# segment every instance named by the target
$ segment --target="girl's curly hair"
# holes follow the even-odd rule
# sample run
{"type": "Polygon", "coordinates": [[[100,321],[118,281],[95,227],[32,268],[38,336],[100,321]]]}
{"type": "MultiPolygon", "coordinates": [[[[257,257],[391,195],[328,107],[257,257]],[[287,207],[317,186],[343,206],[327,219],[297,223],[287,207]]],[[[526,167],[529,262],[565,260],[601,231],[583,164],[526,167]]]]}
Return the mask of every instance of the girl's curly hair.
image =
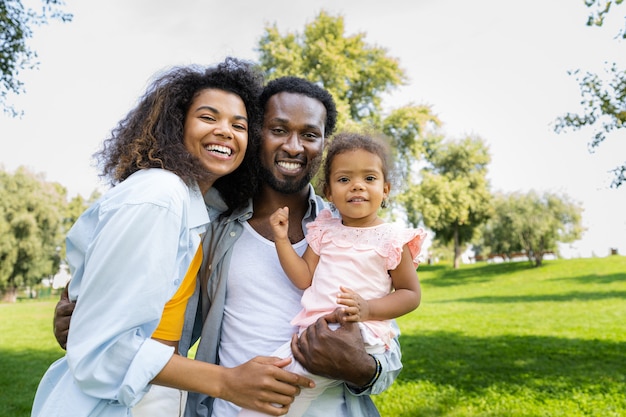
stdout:
{"type": "Polygon", "coordinates": [[[253,196],[257,186],[256,165],[254,161],[259,144],[262,116],[259,104],[259,97],[263,87],[263,75],[253,63],[230,57],[216,66],[204,67],[192,65],[172,68],[157,77],[150,85],[135,107],[120,121],[103,144],[103,148],[94,155],[101,169],[101,177],[108,178],[112,186],[123,181],[139,169],[162,168],[177,174],[188,184],[208,178],[208,174],[197,158],[189,153],[183,143],[183,132],[186,115],[194,98],[202,90],[214,88],[234,93],[242,99],[246,108],[249,124],[247,149],[242,164],[234,172],[218,179],[214,184],[226,202],[230,211],[247,203],[249,198],[253,196]]]}

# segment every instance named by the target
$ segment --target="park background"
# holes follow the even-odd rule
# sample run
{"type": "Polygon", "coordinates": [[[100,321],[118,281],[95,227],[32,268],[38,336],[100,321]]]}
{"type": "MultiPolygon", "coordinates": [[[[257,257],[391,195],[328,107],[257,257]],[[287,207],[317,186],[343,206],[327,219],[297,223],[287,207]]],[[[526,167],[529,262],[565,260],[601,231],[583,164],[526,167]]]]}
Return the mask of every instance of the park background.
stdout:
{"type": "MultiPolygon", "coordinates": [[[[591,155],[587,148],[591,131],[555,135],[553,121],[566,112],[577,111],[580,98],[577,82],[567,71],[577,69],[601,72],[608,62],[620,62],[622,44],[613,38],[623,21],[618,12],[601,29],[584,26],[589,12],[582,1],[539,2],[463,1],[325,1],[295,2],[137,1],[83,2],[67,0],[65,10],[75,15],[72,23],[55,22],[36,28],[29,45],[39,53],[40,68],[20,72],[27,93],[10,99],[23,117],[0,116],[0,165],[9,171],[23,165],[68,188],[69,194],[88,196],[99,185],[90,157],[107,133],[134,102],[154,73],[172,65],[194,63],[211,64],[230,54],[255,60],[255,48],[265,26],[275,24],[280,32],[300,31],[322,11],[344,17],[346,36],[365,32],[367,42],[387,49],[409,76],[409,83],[384,97],[389,108],[411,103],[429,105],[444,124],[448,136],[480,135],[490,147],[489,177],[493,191],[553,191],[567,194],[583,204],[584,239],[562,247],[562,256],[581,259],[554,259],[535,269],[528,262],[478,263],[454,269],[447,263],[419,267],[424,296],[420,309],[400,319],[404,369],[394,386],[374,399],[384,417],[449,416],[620,416],[625,414],[626,256],[608,256],[610,247],[626,254],[625,188],[611,189],[609,170],[622,163],[626,152],[623,132],[617,131],[591,155]]],[[[23,295],[14,303],[0,303],[0,416],[28,417],[37,383],[51,362],[63,355],[51,333],[51,317],[58,289],[35,300],[23,295]]]]}
{"type": "Polygon", "coordinates": [[[91,156],[112,127],[132,106],[154,73],[172,65],[196,63],[211,64],[231,55],[254,60],[257,56],[255,49],[265,27],[275,24],[281,34],[299,32],[323,10],[334,16],[343,16],[346,36],[365,32],[367,43],[388,49],[388,55],[397,58],[410,82],[385,96],[384,107],[393,108],[408,104],[428,104],[443,123],[446,135],[454,138],[469,134],[479,135],[487,143],[492,158],[488,175],[493,191],[509,192],[534,190],[566,194],[583,206],[583,225],[586,229],[581,240],[561,246],[562,257],[607,256],[612,248],[626,254],[626,189],[610,189],[610,170],[623,163],[626,152],[625,132],[615,131],[593,154],[587,149],[593,130],[555,134],[554,120],[567,112],[579,112],[581,97],[577,82],[567,71],[578,69],[601,73],[610,62],[623,62],[623,43],[614,39],[623,21],[623,12],[610,14],[602,28],[585,26],[590,10],[582,1],[569,0],[510,2],[494,0],[463,1],[455,0],[386,1],[358,0],[322,1],[187,1],[175,2],[146,0],[97,2],[68,0],[64,9],[75,17],[69,23],[54,22],[35,28],[29,44],[38,54],[39,68],[20,72],[27,93],[10,98],[13,105],[25,113],[19,119],[0,113],[0,165],[11,171],[23,165],[66,187],[70,196],[81,194],[86,199],[100,184],[91,156]]]}

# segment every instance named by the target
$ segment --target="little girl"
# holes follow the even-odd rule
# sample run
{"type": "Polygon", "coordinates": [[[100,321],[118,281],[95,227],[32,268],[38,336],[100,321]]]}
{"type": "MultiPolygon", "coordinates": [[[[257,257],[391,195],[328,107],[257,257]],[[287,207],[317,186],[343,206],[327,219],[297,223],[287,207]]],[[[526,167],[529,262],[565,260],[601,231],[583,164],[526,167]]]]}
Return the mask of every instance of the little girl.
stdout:
{"type": "MultiPolygon", "coordinates": [[[[384,142],[371,136],[354,133],[339,133],[329,145],[324,167],[324,193],[326,198],[341,213],[341,218],[333,217],[330,210],[322,210],[315,221],[307,225],[307,238],[308,247],[302,257],[294,251],[288,237],[289,207],[279,208],[270,218],[277,253],[285,273],[298,288],[305,290],[301,301],[303,309],[291,322],[303,331],[321,317],[333,311],[339,306],[344,306],[347,321],[359,322],[366,349],[371,354],[384,352],[395,335],[389,321],[417,309],[421,298],[421,290],[416,271],[418,255],[426,235],[422,229],[408,229],[395,224],[386,223],[378,215],[378,209],[386,206],[390,189],[389,170],[391,165],[388,146],[384,142]]],[[[284,369],[310,376],[316,383],[316,388],[303,390],[291,406],[287,416],[302,416],[312,401],[328,387],[342,382],[310,374],[295,360],[284,369]]],[[[273,354],[280,357],[291,356],[290,342],[273,354]]],[[[241,410],[240,417],[263,415],[249,410],[241,410]]]]}

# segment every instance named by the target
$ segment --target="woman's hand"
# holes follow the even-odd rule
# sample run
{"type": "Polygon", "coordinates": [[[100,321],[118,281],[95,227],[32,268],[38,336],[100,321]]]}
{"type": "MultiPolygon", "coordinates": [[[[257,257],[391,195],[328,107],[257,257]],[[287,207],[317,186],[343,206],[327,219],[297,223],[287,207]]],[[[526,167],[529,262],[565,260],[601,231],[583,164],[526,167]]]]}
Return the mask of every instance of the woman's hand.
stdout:
{"type": "Polygon", "coordinates": [[[271,415],[278,416],[286,414],[295,396],[299,394],[301,387],[309,388],[314,386],[313,381],[305,377],[280,369],[290,363],[291,359],[281,359],[274,357],[256,357],[237,367],[227,369],[227,377],[224,385],[222,398],[246,409],[253,409],[271,415]]]}

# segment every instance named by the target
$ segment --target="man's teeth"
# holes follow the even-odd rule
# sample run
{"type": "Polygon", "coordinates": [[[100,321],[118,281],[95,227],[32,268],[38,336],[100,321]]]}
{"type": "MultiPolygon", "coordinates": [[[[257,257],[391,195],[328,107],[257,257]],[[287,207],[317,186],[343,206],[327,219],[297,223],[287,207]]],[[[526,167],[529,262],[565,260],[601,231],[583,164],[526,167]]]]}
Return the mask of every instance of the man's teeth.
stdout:
{"type": "Polygon", "coordinates": [[[277,164],[283,168],[287,169],[288,170],[295,170],[300,168],[301,166],[301,164],[293,162],[278,162],[277,164]]]}
{"type": "Polygon", "coordinates": [[[216,152],[224,154],[230,156],[232,152],[232,149],[228,148],[229,147],[213,144],[212,145],[208,145],[205,149],[208,151],[212,152],[216,152]]]}

